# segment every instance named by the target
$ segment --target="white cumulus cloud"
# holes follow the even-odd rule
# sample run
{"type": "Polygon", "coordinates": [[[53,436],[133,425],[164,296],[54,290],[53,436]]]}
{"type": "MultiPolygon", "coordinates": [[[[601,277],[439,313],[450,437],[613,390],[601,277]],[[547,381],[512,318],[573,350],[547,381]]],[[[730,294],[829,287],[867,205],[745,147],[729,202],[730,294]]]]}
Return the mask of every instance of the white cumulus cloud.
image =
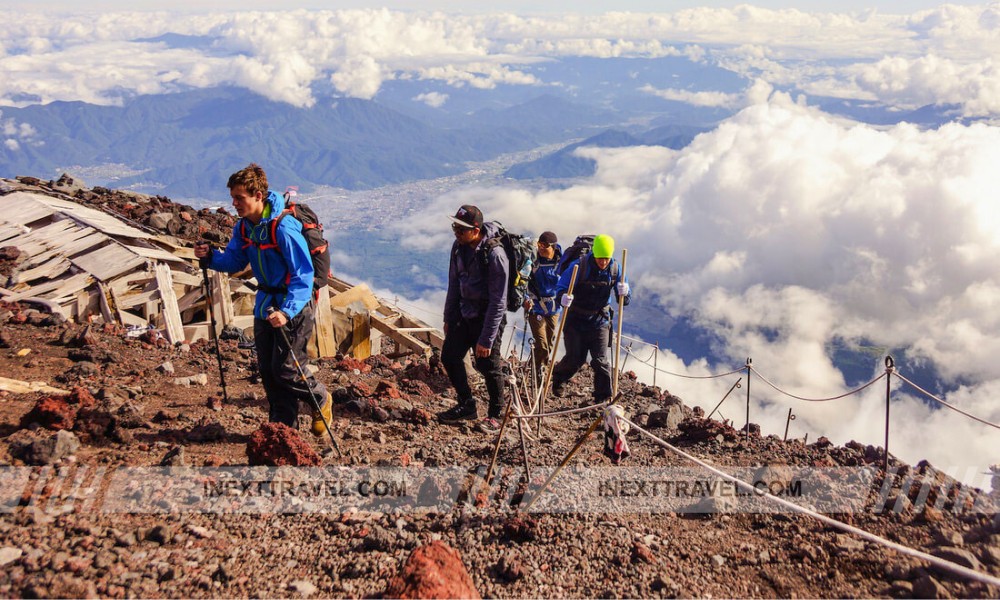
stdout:
{"type": "MultiPolygon", "coordinates": [[[[945,6],[908,15],[889,15],[871,11],[860,13],[814,13],[793,9],[773,10],[744,5],[731,8],[697,8],[657,13],[569,14],[527,17],[508,13],[462,14],[393,11],[386,9],[185,14],[153,13],[64,14],[57,19],[41,12],[0,12],[5,25],[0,34],[0,103],[12,105],[70,99],[110,105],[130,94],[167,93],[188,87],[243,86],[273,100],[311,107],[314,85],[331,85],[343,95],[373,99],[387,80],[416,77],[443,81],[450,85],[489,89],[499,85],[562,85],[527,71],[523,66],[564,57],[648,57],[684,56],[697,64],[722,66],[750,79],[836,97],[871,99],[902,107],[955,103],[966,117],[997,117],[997,66],[1000,54],[1000,2],[977,6],[945,6]],[[192,42],[176,46],[138,41],[168,34],[192,42]]],[[[739,106],[740,99],[708,90],[665,89],[656,92],[668,98],[709,106],[739,106]]]]}
{"type": "MultiPolygon", "coordinates": [[[[510,230],[554,230],[564,241],[582,232],[608,232],[629,252],[628,268],[638,302],[658,303],[674,316],[685,316],[718,337],[720,365],[684,364],[667,351],[661,356],[661,368],[692,375],[728,371],[752,356],[755,367],[780,389],[809,398],[833,397],[847,391],[847,382],[834,363],[832,346],[840,341],[907,350],[910,363],[897,365],[901,374],[913,373],[923,363],[934,364],[949,392],[945,400],[994,423],[1000,422],[1000,404],[994,400],[1000,383],[1000,269],[1000,211],[995,200],[1000,184],[1000,127],[954,124],[927,131],[905,124],[881,129],[832,117],[779,93],[748,107],[680,151],[647,147],[580,150],[598,163],[596,176],[559,190],[467,189],[440,198],[427,214],[406,224],[422,233],[405,238],[439,246],[450,239],[440,217],[464,202],[479,205],[488,219],[501,219],[510,230]]],[[[893,452],[911,462],[926,458],[939,465],[984,465],[1000,457],[1000,438],[996,430],[946,410],[933,410],[916,391],[893,378],[893,452]]],[[[755,380],[753,419],[771,433],[781,433],[789,405],[795,407],[797,437],[826,435],[841,443],[854,439],[880,445],[885,386],[875,386],[858,395],[826,403],[803,403],[784,396],[755,380]]],[[[660,383],[691,402],[710,409],[737,377],[711,383],[660,376],[660,383]]],[[[879,352],[871,354],[872,377],[883,371],[879,352]]],[[[731,406],[723,414],[742,425],[742,413],[731,406]]]]}

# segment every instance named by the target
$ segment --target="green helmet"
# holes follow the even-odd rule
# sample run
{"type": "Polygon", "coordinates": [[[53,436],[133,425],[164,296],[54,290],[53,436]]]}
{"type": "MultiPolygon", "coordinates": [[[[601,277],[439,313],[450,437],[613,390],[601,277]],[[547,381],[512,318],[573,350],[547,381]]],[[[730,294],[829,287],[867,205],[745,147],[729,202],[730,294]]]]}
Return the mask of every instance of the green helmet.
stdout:
{"type": "Polygon", "coordinates": [[[614,239],[608,235],[603,234],[595,236],[592,251],[594,258],[611,258],[614,253],[614,239]]]}

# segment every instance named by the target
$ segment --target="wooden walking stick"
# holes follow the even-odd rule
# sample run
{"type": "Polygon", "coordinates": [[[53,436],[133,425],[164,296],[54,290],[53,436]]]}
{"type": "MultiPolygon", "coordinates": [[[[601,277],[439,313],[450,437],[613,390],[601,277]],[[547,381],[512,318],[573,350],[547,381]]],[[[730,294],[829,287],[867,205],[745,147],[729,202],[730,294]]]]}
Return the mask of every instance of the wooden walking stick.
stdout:
{"type": "MultiPolygon", "coordinates": [[[[623,320],[624,296],[619,296],[618,301],[618,314],[617,333],[615,343],[615,348],[613,374],[612,382],[613,384],[612,395],[613,399],[617,397],[619,385],[619,371],[620,351],[623,320]]],[[[621,268],[619,277],[619,281],[625,281],[627,252],[627,249],[623,249],[622,254],[621,268]]]]}
{"type": "MultiPolygon", "coordinates": [[[[588,428],[578,439],[574,446],[536,492],[531,497],[531,499],[523,509],[524,512],[528,512],[538,498],[544,493],[555,478],[568,463],[590,437],[604,419],[604,412],[595,419],[588,428]]],[[[618,402],[619,397],[615,396],[605,410],[618,402]]]]}
{"type": "MultiPolygon", "coordinates": [[[[546,394],[551,380],[555,365],[555,359],[569,309],[567,308],[561,312],[555,338],[550,353],[550,358],[545,377],[534,403],[538,414],[543,412],[544,400],[546,394]]],[[[576,264],[573,269],[566,294],[572,295],[580,264],[576,264]]],[[[539,419],[538,428],[540,432],[542,424],[541,419],[539,419]]]]}

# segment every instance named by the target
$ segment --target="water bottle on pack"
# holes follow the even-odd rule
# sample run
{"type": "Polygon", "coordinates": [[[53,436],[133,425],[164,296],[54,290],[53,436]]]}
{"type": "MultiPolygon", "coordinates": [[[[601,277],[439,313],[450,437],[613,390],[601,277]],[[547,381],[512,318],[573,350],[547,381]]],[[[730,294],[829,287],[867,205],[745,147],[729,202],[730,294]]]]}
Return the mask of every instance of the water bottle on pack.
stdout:
{"type": "Polygon", "coordinates": [[[525,281],[529,278],[531,271],[532,261],[530,257],[529,257],[521,268],[518,273],[518,283],[525,281]]]}

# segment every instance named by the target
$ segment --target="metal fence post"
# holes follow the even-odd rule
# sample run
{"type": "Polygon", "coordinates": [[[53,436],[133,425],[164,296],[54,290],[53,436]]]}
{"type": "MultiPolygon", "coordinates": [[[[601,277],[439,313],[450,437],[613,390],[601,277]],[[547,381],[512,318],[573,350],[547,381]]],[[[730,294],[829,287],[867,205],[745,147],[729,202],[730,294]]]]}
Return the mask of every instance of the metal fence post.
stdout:
{"type": "Polygon", "coordinates": [[[655,350],[654,359],[654,366],[653,379],[652,384],[654,388],[656,387],[657,371],[659,349],[658,340],[654,346],[655,350]]]}
{"type": "Polygon", "coordinates": [[[894,371],[894,362],[891,356],[887,355],[885,359],[886,375],[886,393],[885,416],[885,432],[884,451],[883,468],[885,473],[888,473],[889,443],[890,413],[891,376],[894,371]]]}
{"type": "Polygon", "coordinates": [[[752,359],[749,356],[746,360],[747,379],[746,402],[746,427],[745,425],[746,433],[745,438],[747,442],[749,442],[750,428],[750,387],[751,389],[750,379],[752,359]]]}

